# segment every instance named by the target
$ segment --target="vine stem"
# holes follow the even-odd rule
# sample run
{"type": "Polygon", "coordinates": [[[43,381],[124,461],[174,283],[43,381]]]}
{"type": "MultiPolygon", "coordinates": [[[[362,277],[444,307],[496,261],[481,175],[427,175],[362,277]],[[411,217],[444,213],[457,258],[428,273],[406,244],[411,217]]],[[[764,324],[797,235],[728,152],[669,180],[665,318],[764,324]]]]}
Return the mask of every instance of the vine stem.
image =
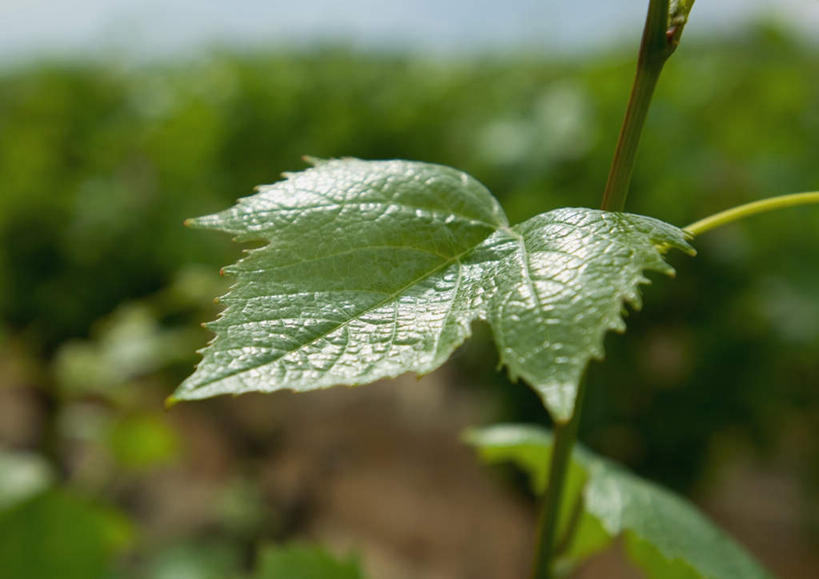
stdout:
{"type": "MultiPolygon", "coordinates": [[[[670,4],[670,0],[650,0],[640,46],[636,73],[602,201],[602,210],[620,211],[624,209],[639,140],[654,91],[664,64],[677,47],[690,10],[695,0],[679,0],[670,4]]],[[[585,380],[580,380],[573,414],[567,422],[562,423],[556,422],[547,486],[540,513],[533,575],[534,579],[552,579],[560,524],[561,505],[572,453],[576,439],[585,389],[585,380]]]]}
{"type": "Polygon", "coordinates": [[[553,444],[547,486],[541,507],[533,573],[533,579],[551,579],[553,575],[553,562],[557,549],[559,523],[563,493],[570,464],[573,447],[576,440],[582,405],[585,394],[585,379],[581,379],[575,403],[575,409],[569,421],[555,426],[553,444]]]}
{"type": "Polygon", "coordinates": [[[640,137],[654,90],[665,62],[674,50],[678,36],[676,29],[669,28],[669,0],[650,0],[648,11],[641,41],[636,72],[624,120],[622,125],[603,196],[601,209],[612,211],[622,211],[625,206],[640,137]]]}
{"type": "Polygon", "coordinates": [[[808,204],[819,203],[819,191],[813,192],[797,193],[773,197],[745,204],[720,212],[691,224],[683,228],[687,232],[693,236],[696,236],[716,228],[753,215],[778,209],[808,204]]]}

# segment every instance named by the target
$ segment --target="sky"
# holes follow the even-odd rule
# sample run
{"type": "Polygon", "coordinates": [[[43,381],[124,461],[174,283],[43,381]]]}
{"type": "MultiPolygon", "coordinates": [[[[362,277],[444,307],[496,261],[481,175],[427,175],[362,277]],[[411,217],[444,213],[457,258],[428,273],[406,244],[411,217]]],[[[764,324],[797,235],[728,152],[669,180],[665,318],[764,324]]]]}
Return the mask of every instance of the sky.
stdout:
{"type": "MultiPolygon", "coordinates": [[[[416,52],[466,52],[526,49],[545,52],[571,52],[599,50],[621,38],[638,38],[647,4],[646,0],[384,0],[312,0],[299,2],[275,0],[236,0],[229,2],[193,0],[0,0],[0,65],[45,57],[69,57],[80,56],[146,59],[196,55],[212,47],[303,46],[319,41],[342,42],[367,50],[395,49],[416,52]]],[[[807,35],[819,28],[819,0],[697,0],[686,35],[707,35],[730,32],[765,16],[789,23],[807,35]]]]}

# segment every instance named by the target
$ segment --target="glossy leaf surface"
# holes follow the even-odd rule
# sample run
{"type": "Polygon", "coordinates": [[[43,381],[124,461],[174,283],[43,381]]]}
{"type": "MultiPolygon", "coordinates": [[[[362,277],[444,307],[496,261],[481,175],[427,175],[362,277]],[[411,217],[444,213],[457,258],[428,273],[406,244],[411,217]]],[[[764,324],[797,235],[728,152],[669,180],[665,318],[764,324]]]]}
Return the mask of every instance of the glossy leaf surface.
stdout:
{"type": "Polygon", "coordinates": [[[603,357],[602,339],[608,329],[623,330],[623,302],[639,307],[638,284],[645,282],[643,270],[674,273],[661,257],[668,246],[691,251],[681,230],[651,218],[585,209],[557,209],[510,228],[499,204],[482,185],[464,173],[438,165],[401,161],[329,160],[268,187],[221,213],[193,220],[191,225],[231,232],[238,240],[267,242],[224,270],[237,280],[223,301],[226,307],[220,319],[208,325],[218,335],[206,349],[197,371],[178,388],[173,400],[203,398],[219,394],[288,389],[300,391],[339,385],[356,385],[409,372],[427,373],[440,366],[470,333],[471,323],[478,318],[490,322],[505,365],[537,390],[557,420],[571,416],[578,382],[589,359],[603,357]]]}
{"type": "MultiPolygon", "coordinates": [[[[573,454],[573,468],[582,468],[587,474],[587,481],[579,496],[568,495],[575,505],[578,497],[583,504],[575,528],[577,533],[569,540],[561,538],[564,549],[561,554],[564,564],[573,565],[610,544],[618,536],[623,536],[627,553],[649,578],[681,577],[705,577],[719,579],[770,577],[768,573],[734,541],[711,523],[688,501],[626,471],[609,461],[578,447],[573,454]]],[[[513,462],[530,475],[536,492],[541,493],[545,490],[552,444],[551,432],[539,427],[518,425],[499,425],[467,432],[466,440],[477,448],[482,458],[488,463],[513,462]]]]}

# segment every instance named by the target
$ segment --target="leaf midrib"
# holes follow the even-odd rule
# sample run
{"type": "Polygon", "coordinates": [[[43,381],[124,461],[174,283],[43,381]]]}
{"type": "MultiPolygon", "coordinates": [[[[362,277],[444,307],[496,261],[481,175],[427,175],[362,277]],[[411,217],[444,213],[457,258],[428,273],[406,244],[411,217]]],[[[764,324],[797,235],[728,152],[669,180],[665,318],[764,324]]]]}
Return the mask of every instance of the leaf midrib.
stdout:
{"type": "MultiPolygon", "coordinates": [[[[432,220],[444,220],[450,217],[455,217],[464,222],[472,224],[481,225],[497,230],[499,226],[475,217],[470,217],[464,214],[452,211],[412,205],[401,202],[393,202],[381,200],[365,201],[343,202],[335,202],[308,206],[280,207],[260,209],[251,208],[252,214],[257,215],[286,212],[301,212],[313,209],[340,209],[348,207],[368,205],[401,208],[413,211],[422,211],[428,214],[432,220]]],[[[272,226],[250,232],[260,236],[265,232],[277,229],[272,226]]],[[[302,189],[302,191],[319,195],[316,191],[302,189]]],[[[237,233],[247,233],[243,230],[238,230],[237,233]]],[[[240,215],[238,219],[244,221],[240,215]]]]}
{"type": "MultiPolygon", "coordinates": [[[[399,245],[381,244],[377,245],[362,246],[319,256],[301,259],[282,264],[278,264],[272,267],[253,269],[238,269],[244,260],[239,261],[235,266],[225,268],[226,273],[234,273],[238,276],[276,271],[295,266],[333,258],[366,250],[385,250],[389,249],[413,251],[429,255],[433,255],[442,259],[449,259],[451,257],[435,251],[408,245],[403,246],[399,245]]],[[[267,246],[250,251],[248,255],[254,255],[262,253],[269,248],[267,246]]]]}

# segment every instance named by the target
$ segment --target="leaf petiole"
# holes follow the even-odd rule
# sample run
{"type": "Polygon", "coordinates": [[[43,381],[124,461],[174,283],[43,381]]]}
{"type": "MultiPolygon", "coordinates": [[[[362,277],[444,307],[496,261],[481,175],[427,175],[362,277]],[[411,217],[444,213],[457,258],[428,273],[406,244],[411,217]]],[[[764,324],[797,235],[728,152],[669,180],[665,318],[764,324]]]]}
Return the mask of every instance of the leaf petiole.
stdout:
{"type": "Polygon", "coordinates": [[[533,579],[552,579],[554,560],[559,551],[557,540],[559,521],[565,486],[577,433],[585,391],[585,379],[580,379],[576,396],[574,411],[570,420],[563,424],[556,422],[554,430],[554,444],[549,469],[547,486],[541,507],[535,561],[533,568],[533,579]]]}

